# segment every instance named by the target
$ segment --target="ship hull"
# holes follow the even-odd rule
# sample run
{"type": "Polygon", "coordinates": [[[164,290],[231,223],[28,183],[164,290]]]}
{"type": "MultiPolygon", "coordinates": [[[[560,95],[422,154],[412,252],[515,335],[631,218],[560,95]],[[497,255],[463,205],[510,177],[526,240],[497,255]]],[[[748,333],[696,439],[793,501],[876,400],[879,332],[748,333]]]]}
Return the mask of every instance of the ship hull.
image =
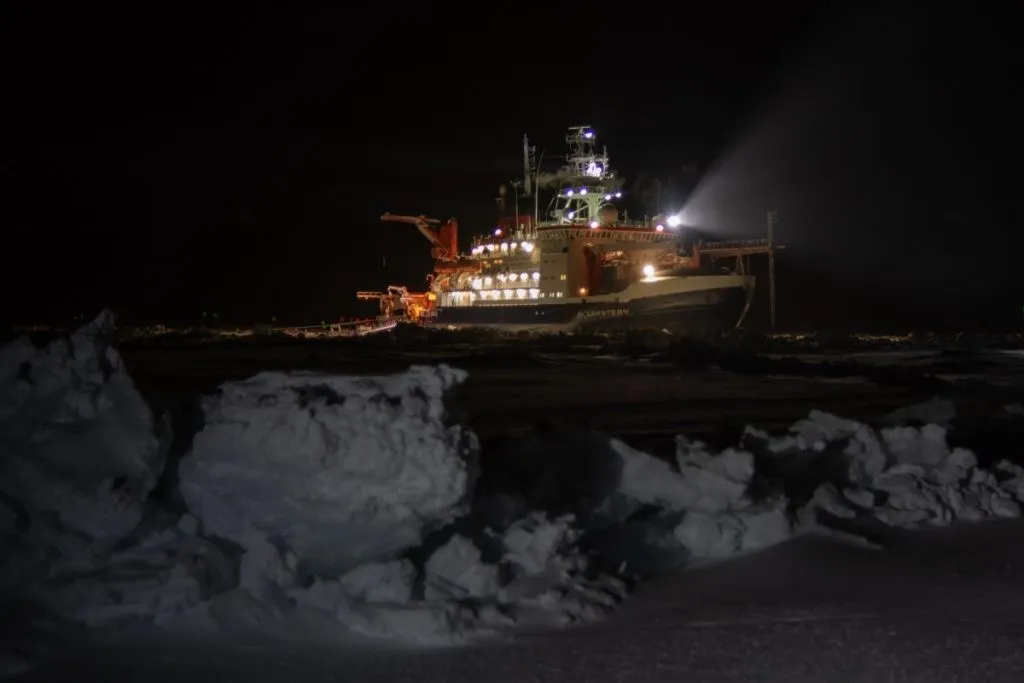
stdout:
{"type": "Polygon", "coordinates": [[[660,329],[674,333],[713,334],[734,329],[741,324],[749,308],[753,292],[753,278],[729,278],[730,282],[706,283],[695,289],[661,292],[648,296],[627,298],[596,297],[549,304],[534,302],[497,305],[440,308],[429,324],[452,328],[489,328],[512,331],[587,332],[632,329],[660,329]]]}

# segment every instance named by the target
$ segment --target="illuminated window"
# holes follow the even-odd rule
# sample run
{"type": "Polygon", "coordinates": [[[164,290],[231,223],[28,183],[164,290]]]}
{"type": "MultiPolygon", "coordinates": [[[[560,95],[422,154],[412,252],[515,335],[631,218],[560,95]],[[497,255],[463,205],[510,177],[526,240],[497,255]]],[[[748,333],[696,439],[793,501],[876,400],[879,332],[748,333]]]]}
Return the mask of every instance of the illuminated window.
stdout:
{"type": "Polygon", "coordinates": [[[559,279],[563,281],[567,280],[567,275],[565,274],[561,274],[559,278],[559,279]]]}

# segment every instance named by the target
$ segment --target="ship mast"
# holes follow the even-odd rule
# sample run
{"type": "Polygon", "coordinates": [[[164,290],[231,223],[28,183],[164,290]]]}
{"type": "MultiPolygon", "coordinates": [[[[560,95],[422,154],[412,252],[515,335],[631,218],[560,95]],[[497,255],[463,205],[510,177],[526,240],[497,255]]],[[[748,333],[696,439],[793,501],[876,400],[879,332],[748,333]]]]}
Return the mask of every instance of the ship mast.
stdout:
{"type": "MultiPolygon", "coordinates": [[[[536,147],[530,146],[528,136],[524,134],[523,139],[523,178],[520,184],[525,188],[524,198],[532,197],[534,201],[534,210],[533,217],[535,226],[539,221],[539,171],[540,161],[536,156],[536,147]]],[[[518,217],[516,221],[518,227],[518,217]]]]}
{"type": "Polygon", "coordinates": [[[562,224],[590,224],[600,220],[600,209],[622,196],[615,174],[611,169],[606,147],[599,152],[596,143],[596,134],[590,126],[576,126],[570,128],[566,138],[569,148],[567,163],[560,172],[561,182],[558,193],[552,200],[549,209],[550,218],[562,224]]]}

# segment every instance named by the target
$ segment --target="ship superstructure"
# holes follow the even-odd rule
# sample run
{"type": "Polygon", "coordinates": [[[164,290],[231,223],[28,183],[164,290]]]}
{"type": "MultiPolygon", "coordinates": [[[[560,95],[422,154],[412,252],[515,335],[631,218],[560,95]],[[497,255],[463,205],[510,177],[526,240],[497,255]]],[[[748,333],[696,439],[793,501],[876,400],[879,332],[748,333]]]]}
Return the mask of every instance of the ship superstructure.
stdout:
{"type": "Polygon", "coordinates": [[[525,196],[534,198],[534,214],[519,214],[517,195],[515,217],[500,219],[492,232],[473,238],[468,253],[458,254],[457,224],[421,217],[383,215],[382,220],[412,223],[432,241],[436,272],[428,276],[429,290],[423,295],[411,295],[409,308],[417,308],[417,321],[433,325],[572,330],[589,327],[648,326],[676,330],[728,329],[739,324],[749,307],[754,285],[752,276],[702,266],[699,247],[686,254],[680,253],[680,233],[668,216],[632,221],[618,209],[623,192],[605,147],[598,148],[596,132],[589,126],[576,126],[568,129],[566,164],[556,173],[542,175],[524,138],[524,182],[525,196]],[[540,197],[543,188],[552,188],[546,210],[540,216],[540,197]]]}

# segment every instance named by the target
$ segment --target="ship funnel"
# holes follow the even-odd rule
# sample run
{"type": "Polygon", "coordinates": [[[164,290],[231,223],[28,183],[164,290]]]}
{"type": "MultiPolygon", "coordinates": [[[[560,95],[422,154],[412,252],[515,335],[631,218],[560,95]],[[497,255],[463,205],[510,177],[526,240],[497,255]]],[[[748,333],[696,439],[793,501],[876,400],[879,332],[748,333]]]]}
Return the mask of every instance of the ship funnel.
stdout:
{"type": "Polygon", "coordinates": [[[524,133],[523,141],[524,181],[525,196],[530,197],[532,192],[530,161],[530,152],[528,138],[524,133]]]}

